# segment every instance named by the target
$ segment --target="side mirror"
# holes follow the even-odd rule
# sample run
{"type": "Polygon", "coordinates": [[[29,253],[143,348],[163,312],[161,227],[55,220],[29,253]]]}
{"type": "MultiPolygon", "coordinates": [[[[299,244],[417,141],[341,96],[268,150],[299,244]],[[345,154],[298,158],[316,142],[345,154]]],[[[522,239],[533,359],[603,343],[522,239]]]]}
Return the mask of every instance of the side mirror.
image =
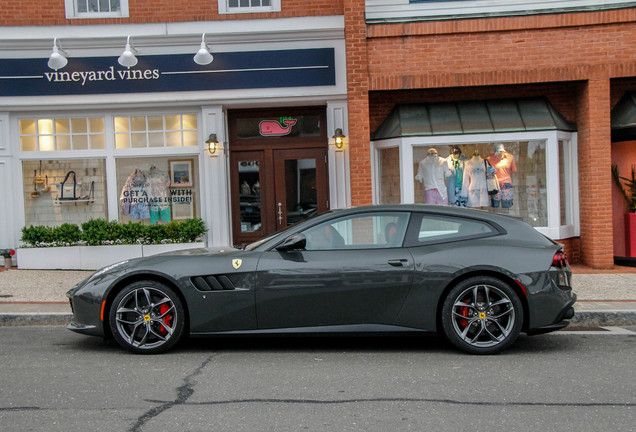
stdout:
{"type": "Polygon", "coordinates": [[[276,250],[280,251],[303,250],[306,246],[306,238],[304,234],[300,233],[296,233],[286,238],[281,245],[277,246],[276,250]]]}

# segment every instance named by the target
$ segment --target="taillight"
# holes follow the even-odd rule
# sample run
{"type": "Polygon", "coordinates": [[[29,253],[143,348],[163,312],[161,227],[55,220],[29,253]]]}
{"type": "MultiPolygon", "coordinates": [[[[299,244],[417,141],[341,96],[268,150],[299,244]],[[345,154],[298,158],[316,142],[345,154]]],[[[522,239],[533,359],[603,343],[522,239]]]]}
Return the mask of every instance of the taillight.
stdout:
{"type": "Polygon", "coordinates": [[[562,251],[557,251],[554,256],[553,259],[552,266],[554,266],[560,268],[565,268],[568,266],[568,262],[566,253],[562,251]]]}

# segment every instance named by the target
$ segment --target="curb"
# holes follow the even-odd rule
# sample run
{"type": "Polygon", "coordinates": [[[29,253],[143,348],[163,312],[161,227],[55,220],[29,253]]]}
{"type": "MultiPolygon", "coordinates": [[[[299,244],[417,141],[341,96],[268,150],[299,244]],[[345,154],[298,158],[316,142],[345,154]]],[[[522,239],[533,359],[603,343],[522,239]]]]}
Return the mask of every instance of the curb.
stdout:
{"type": "Polygon", "coordinates": [[[69,324],[72,318],[72,315],[67,313],[30,313],[0,313],[0,327],[17,326],[44,325],[65,325],[69,324]]]}
{"type": "MultiPolygon", "coordinates": [[[[570,327],[595,326],[636,326],[636,310],[585,311],[585,310],[576,311],[575,315],[570,321],[570,327]]],[[[70,323],[73,315],[66,313],[0,313],[0,327],[17,326],[44,325],[66,325],[70,323]]]]}

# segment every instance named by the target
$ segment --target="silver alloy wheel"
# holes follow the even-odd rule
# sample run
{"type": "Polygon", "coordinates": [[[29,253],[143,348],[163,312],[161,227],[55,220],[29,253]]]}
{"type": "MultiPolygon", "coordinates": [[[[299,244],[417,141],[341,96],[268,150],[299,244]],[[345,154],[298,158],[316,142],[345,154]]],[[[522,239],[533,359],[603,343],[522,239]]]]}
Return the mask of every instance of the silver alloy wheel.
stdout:
{"type": "Polygon", "coordinates": [[[179,317],[173,300],[162,291],[151,287],[142,287],[133,290],[128,293],[117,303],[115,312],[116,328],[120,336],[132,347],[144,350],[149,350],[157,348],[167,343],[172,336],[178,324],[179,317]]]}
{"type": "Polygon", "coordinates": [[[515,309],[511,300],[502,290],[494,286],[485,284],[478,284],[465,289],[456,299],[452,307],[452,325],[458,337],[471,346],[485,348],[496,346],[506,340],[513,330],[515,323],[515,309]]]}

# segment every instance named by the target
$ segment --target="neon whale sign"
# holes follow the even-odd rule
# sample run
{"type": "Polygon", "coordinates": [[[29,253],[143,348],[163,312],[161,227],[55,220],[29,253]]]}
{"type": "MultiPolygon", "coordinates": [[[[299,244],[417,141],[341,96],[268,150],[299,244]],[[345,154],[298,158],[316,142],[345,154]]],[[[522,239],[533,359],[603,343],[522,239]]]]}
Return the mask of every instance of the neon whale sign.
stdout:
{"type": "Polygon", "coordinates": [[[260,132],[261,136],[265,136],[278,137],[288,135],[291,131],[292,127],[297,123],[297,119],[283,119],[284,126],[279,121],[275,120],[264,120],[260,122],[259,127],[260,132]]]}

